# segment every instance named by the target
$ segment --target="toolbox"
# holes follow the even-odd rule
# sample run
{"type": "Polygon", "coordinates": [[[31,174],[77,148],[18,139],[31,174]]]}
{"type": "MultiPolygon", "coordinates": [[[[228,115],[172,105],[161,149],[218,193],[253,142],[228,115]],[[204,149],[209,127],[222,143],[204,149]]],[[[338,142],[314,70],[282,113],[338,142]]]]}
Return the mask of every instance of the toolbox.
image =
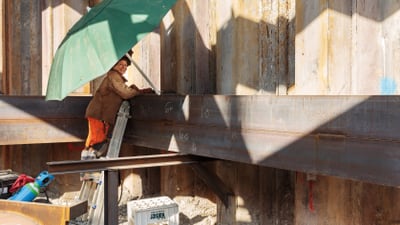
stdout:
{"type": "Polygon", "coordinates": [[[0,199],[6,199],[8,198],[13,194],[9,192],[9,191],[11,187],[17,179],[19,175],[11,170],[0,170],[0,199]]]}

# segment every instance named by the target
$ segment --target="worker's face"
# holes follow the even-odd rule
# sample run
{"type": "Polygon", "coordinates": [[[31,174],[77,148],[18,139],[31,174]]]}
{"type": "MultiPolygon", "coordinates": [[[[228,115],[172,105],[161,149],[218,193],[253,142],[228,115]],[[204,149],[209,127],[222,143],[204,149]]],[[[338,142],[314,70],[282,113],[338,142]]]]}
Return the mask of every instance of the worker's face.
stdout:
{"type": "Polygon", "coordinates": [[[126,61],[125,60],[121,60],[112,68],[115,70],[121,74],[121,75],[125,73],[127,69],[128,65],[126,61]]]}

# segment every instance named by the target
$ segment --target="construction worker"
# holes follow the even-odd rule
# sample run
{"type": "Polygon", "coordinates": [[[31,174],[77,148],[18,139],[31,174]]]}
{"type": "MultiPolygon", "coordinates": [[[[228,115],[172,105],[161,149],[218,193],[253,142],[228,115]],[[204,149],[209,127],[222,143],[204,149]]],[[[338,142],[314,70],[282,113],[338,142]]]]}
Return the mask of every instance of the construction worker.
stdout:
{"type": "MultiPolygon", "coordinates": [[[[82,151],[81,155],[81,159],[85,160],[99,157],[107,151],[107,139],[116,120],[116,116],[122,101],[144,93],[154,93],[151,88],[140,89],[135,85],[127,86],[126,84],[127,80],[123,76],[131,62],[125,54],[110,70],[105,77],[90,102],[86,110],[85,117],[87,117],[89,129],[87,138],[85,143],[85,147],[82,151]]],[[[131,50],[129,54],[133,53],[131,50]]]]}

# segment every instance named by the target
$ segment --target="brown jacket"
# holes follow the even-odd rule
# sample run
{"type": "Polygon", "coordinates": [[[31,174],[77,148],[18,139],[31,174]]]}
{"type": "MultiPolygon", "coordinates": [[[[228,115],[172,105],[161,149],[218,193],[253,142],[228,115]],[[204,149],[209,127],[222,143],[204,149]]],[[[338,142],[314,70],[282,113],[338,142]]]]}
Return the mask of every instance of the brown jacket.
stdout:
{"type": "Polygon", "coordinates": [[[112,125],[115,123],[116,115],[123,100],[131,98],[139,94],[140,92],[130,87],[125,84],[127,80],[121,75],[117,72],[111,69],[107,74],[94,96],[87,107],[85,117],[91,117],[100,120],[102,120],[112,125]]]}

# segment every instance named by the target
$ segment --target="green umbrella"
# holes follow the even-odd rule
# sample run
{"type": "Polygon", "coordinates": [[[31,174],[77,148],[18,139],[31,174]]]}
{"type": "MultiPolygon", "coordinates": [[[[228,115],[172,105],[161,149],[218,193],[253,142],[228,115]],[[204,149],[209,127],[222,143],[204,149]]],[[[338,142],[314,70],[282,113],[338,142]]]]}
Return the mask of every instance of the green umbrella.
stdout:
{"type": "Polygon", "coordinates": [[[69,31],[57,50],[51,66],[46,96],[46,100],[62,100],[70,93],[90,81],[104,74],[130,49],[147,34],[159,26],[161,20],[170,9],[175,4],[176,0],[104,0],[94,7],[77,22],[69,31]]]}

